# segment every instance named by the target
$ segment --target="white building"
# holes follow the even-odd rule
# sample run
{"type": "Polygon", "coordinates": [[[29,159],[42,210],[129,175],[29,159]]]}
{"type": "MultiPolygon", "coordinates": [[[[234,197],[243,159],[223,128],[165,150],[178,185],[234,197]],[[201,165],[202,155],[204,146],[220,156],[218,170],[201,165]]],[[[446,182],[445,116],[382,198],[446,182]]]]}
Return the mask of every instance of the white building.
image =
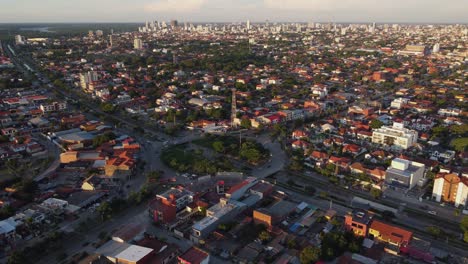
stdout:
{"type": "Polygon", "coordinates": [[[412,146],[417,142],[418,136],[417,131],[404,128],[403,124],[399,123],[394,123],[392,127],[386,126],[382,126],[381,128],[373,130],[372,138],[372,142],[374,143],[391,146],[396,146],[401,148],[406,149],[412,146]]]}
{"type": "Polygon", "coordinates": [[[328,90],[327,87],[323,87],[315,86],[311,88],[312,93],[317,96],[321,99],[325,98],[328,94],[328,90]]]}
{"type": "Polygon", "coordinates": [[[403,105],[406,105],[407,104],[409,100],[405,98],[398,98],[394,99],[391,103],[391,106],[392,108],[401,109],[403,105]]]}
{"type": "Polygon", "coordinates": [[[21,45],[25,43],[25,38],[23,36],[19,35],[15,35],[15,42],[17,45],[21,45]]]}
{"type": "Polygon", "coordinates": [[[65,102],[52,102],[54,103],[46,104],[42,104],[41,103],[40,108],[43,113],[51,112],[60,111],[67,109],[67,103],[65,102]]]}
{"type": "Polygon", "coordinates": [[[460,116],[462,114],[462,110],[458,108],[440,108],[438,112],[439,115],[448,116],[460,116]]]}
{"type": "Polygon", "coordinates": [[[386,170],[385,177],[385,182],[388,187],[398,189],[409,190],[418,184],[421,185],[424,177],[425,165],[420,163],[398,158],[395,158],[392,162],[390,167],[386,170]]]}
{"type": "Polygon", "coordinates": [[[206,217],[201,220],[197,222],[193,225],[192,230],[191,240],[196,243],[198,243],[216,229],[218,225],[226,221],[230,221],[246,208],[246,204],[231,199],[221,198],[219,203],[209,208],[206,213],[206,217]]]}
{"type": "Polygon", "coordinates": [[[138,50],[143,48],[143,44],[141,39],[137,38],[135,38],[134,41],[134,49],[138,49],[138,50]]]}

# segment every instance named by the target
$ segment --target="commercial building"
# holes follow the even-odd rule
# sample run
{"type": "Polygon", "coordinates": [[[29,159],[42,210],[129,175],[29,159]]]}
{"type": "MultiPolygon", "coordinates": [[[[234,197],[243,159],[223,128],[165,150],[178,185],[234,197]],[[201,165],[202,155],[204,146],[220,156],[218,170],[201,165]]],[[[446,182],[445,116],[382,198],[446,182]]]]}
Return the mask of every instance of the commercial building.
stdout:
{"type": "Polygon", "coordinates": [[[367,236],[369,229],[373,216],[374,215],[366,211],[359,209],[355,209],[352,213],[348,213],[345,217],[345,229],[349,231],[352,231],[355,235],[364,237],[367,236]]]}
{"type": "Polygon", "coordinates": [[[403,55],[414,55],[421,56],[428,55],[429,53],[429,48],[423,45],[406,45],[406,47],[402,50],[399,51],[398,54],[403,55]]]}
{"type": "Polygon", "coordinates": [[[158,194],[154,200],[150,202],[148,211],[151,218],[155,223],[167,224],[171,223],[177,219],[177,213],[181,211],[189,204],[193,202],[194,193],[181,187],[173,188],[161,194],[158,194]]]}
{"type": "Polygon", "coordinates": [[[253,219],[256,224],[263,224],[270,227],[279,223],[292,212],[296,209],[296,204],[285,200],[281,200],[266,208],[260,208],[253,211],[253,219]]]}
{"type": "Polygon", "coordinates": [[[445,202],[454,204],[455,206],[466,205],[468,198],[468,177],[460,177],[453,173],[438,173],[434,180],[434,184],[432,196],[437,202],[445,202]]]}
{"type": "Polygon", "coordinates": [[[424,164],[399,158],[395,158],[392,162],[390,167],[386,169],[385,178],[385,184],[389,187],[395,189],[400,189],[406,191],[412,189],[416,185],[424,178],[425,166],[424,164]]]}
{"type": "Polygon", "coordinates": [[[59,111],[67,109],[67,103],[65,102],[52,102],[54,103],[46,104],[42,104],[41,103],[40,108],[44,113],[51,112],[59,111]]]}
{"type": "Polygon", "coordinates": [[[398,246],[405,246],[409,244],[412,238],[412,232],[403,229],[398,227],[393,226],[377,220],[373,220],[370,226],[369,231],[369,235],[373,236],[374,238],[387,243],[398,246]]]}
{"type": "Polygon", "coordinates": [[[226,193],[226,198],[236,200],[240,199],[246,192],[248,190],[258,183],[258,179],[254,177],[248,177],[242,182],[230,188],[226,193]]]}
{"type": "Polygon", "coordinates": [[[189,204],[193,202],[193,199],[194,193],[182,187],[177,187],[179,188],[172,188],[163,193],[156,196],[157,198],[170,201],[175,205],[177,210],[180,210],[184,208],[189,204]]]}
{"type": "Polygon", "coordinates": [[[372,138],[372,142],[375,143],[390,146],[396,146],[401,148],[406,149],[412,146],[417,142],[418,136],[417,131],[404,128],[403,124],[399,123],[394,123],[392,127],[384,126],[378,129],[373,130],[372,138]]]}
{"type": "Polygon", "coordinates": [[[243,203],[233,200],[229,200],[225,198],[221,198],[219,203],[209,208],[206,213],[206,217],[201,220],[197,222],[193,225],[192,230],[191,241],[198,243],[209,235],[213,231],[217,228],[218,225],[224,222],[231,220],[245,209],[247,206],[243,203]]]}

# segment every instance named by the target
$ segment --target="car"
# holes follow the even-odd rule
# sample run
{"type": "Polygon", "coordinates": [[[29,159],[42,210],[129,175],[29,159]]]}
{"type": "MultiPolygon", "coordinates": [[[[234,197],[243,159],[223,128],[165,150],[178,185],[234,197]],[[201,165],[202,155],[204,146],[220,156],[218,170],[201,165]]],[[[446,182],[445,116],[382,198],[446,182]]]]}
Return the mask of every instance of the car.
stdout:
{"type": "Polygon", "coordinates": [[[437,215],[437,212],[435,211],[428,211],[428,214],[435,215],[437,215]]]}

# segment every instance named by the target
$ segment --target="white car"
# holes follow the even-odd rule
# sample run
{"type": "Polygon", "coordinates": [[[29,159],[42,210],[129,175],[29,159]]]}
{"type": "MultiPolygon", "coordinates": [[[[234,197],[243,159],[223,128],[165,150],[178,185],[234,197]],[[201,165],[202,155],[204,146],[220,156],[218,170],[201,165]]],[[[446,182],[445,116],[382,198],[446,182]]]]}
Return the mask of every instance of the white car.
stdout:
{"type": "Polygon", "coordinates": [[[428,211],[428,214],[435,215],[437,215],[437,212],[435,211],[428,211]]]}

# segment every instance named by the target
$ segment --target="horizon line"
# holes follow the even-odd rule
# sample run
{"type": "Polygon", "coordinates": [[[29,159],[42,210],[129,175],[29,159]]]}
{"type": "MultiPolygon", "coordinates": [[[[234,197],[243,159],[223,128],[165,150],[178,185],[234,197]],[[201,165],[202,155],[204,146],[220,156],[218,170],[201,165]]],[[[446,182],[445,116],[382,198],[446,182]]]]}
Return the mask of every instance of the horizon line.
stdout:
{"type": "MultiPolygon", "coordinates": [[[[220,24],[237,23],[246,23],[247,20],[241,21],[188,21],[190,20],[185,21],[176,19],[171,19],[169,20],[156,20],[134,21],[121,22],[115,21],[84,21],[76,22],[78,21],[45,22],[0,22],[0,25],[4,24],[8,24],[12,25],[17,24],[144,24],[148,21],[166,21],[177,20],[178,22],[197,23],[216,23],[220,24]]],[[[383,24],[435,24],[456,25],[454,24],[468,25],[468,21],[466,22],[408,22],[386,21],[322,21],[283,21],[264,20],[262,21],[250,21],[250,23],[257,24],[264,24],[268,21],[268,23],[301,23],[305,24],[310,23],[321,23],[326,24],[330,23],[337,24],[366,24],[370,23],[383,24]]]]}

